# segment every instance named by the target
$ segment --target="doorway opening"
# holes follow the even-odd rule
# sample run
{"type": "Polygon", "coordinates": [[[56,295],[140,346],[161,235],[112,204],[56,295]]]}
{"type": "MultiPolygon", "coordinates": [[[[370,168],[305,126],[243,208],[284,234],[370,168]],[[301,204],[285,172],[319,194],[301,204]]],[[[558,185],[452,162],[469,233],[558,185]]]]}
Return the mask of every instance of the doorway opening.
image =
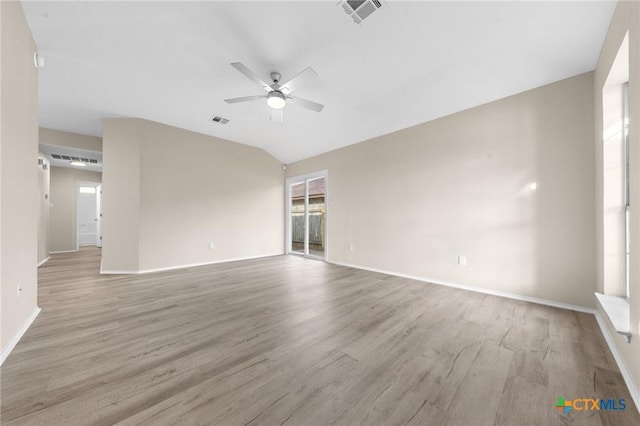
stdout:
{"type": "Polygon", "coordinates": [[[77,251],[81,246],[94,246],[101,247],[102,235],[101,228],[101,201],[102,185],[99,183],[78,181],[76,185],[76,247],[77,251]]]}
{"type": "Polygon", "coordinates": [[[287,196],[287,238],[286,245],[288,254],[295,254],[317,259],[326,260],[327,254],[328,174],[326,170],[316,173],[290,178],[286,180],[287,196]]]}

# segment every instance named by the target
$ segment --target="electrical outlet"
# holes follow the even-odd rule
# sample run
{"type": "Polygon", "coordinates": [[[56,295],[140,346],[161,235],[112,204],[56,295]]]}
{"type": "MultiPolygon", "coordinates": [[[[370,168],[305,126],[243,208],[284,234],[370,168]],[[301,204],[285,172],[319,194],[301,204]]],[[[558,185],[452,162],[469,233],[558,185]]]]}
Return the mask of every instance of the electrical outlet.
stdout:
{"type": "Polygon", "coordinates": [[[17,296],[19,299],[20,295],[21,297],[22,291],[23,290],[20,282],[18,282],[17,285],[17,296]]]}
{"type": "Polygon", "coordinates": [[[348,248],[349,252],[353,252],[354,250],[353,244],[351,242],[348,246],[348,248]]]}
{"type": "Polygon", "coordinates": [[[209,249],[214,249],[214,242],[209,242],[209,249]]]}
{"type": "Polygon", "coordinates": [[[458,256],[458,265],[461,266],[466,266],[466,256],[458,256]]]}

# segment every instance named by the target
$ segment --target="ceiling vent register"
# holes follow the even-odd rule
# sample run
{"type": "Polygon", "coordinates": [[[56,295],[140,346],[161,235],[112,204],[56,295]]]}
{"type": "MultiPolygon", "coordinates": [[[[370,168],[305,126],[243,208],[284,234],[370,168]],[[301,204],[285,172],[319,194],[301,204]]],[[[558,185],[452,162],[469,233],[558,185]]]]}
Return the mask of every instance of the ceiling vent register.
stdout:
{"type": "Polygon", "coordinates": [[[382,7],[381,1],[377,0],[342,0],[339,4],[344,10],[353,20],[357,24],[359,24],[365,19],[378,9],[382,7]]]}
{"type": "Polygon", "coordinates": [[[80,157],[72,156],[57,154],[51,154],[52,158],[60,160],[79,161],[86,163],[94,164],[98,164],[98,161],[95,159],[84,158],[80,157]]]}
{"type": "Polygon", "coordinates": [[[218,116],[214,116],[216,117],[213,117],[212,121],[221,124],[227,124],[229,121],[229,119],[223,118],[218,116]]]}

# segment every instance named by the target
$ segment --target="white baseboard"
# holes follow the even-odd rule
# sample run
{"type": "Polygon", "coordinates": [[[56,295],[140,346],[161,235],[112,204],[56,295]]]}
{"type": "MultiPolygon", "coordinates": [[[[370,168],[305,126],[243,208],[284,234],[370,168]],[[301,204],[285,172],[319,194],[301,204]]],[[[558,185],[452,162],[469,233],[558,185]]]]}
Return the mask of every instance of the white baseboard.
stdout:
{"type": "Polygon", "coordinates": [[[615,340],[606,323],[598,311],[596,311],[595,314],[596,320],[601,330],[607,344],[618,366],[637,409],[640,413],[640,391],[633,378],[615,342],[615,340]]]}
{"type": "Polygon", "coordinates": [[[101,268],[100,270],[100,274],[107,275],[113,275],[132,274],[139,274],[140,272],[136,270],[105,270],[101,268]]]}
{"type": "Polygon", "coordinates": [[[280,252],[278,253],[252,256],[219,260],[204,262],[190,264],[176,265],[167,267],[129,271],[121,270],[106,270],[101,267],[100,274],[143,274],[166,271],[180,269],[224,263],[270,257],[282,255],[284,254],[280,252]]]}
{"type": "Polygon", "coordinates": [[[0,365],[2,365],[19,341],[29,328],[38,315],[41,311],[42,308],[36,307],[32,313],[27,319],[22,326],[8,343],[6,347],[1,350],[0,357],[0,365]]]}
{"type": "Polygon", "coordinates": [[[41,261],[37,264],[37,267],[40,267],[41,266],[49,260],[50,260],[50,256],[47,256],[46,258],[41,261]]]}
{"type": "Polygon", "coordinates": [[[534,303],[591,314],[595,314],[596,310],[591,308],[545,299],[522,295],[479,287],[433,279],[373,268],[366,267],[337,261],[330,261],[329,263],[380,273],[411,279],[418,281],[440,285],[465,290],[486,294],[534,303]]]}
{"type": "Polygon", "coordinates": [[[79,251],[80,250],[74,249],[72,250],[55,251],[51,251],[50,254],[58,254],[67,253],[71,253],[79,251]]]}

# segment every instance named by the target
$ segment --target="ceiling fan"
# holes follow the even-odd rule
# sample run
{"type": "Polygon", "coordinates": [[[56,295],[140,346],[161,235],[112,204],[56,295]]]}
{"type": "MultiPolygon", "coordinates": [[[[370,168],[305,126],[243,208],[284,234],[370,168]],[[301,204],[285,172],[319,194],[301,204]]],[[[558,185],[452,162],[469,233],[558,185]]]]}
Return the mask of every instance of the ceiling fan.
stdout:
{"type": "Polygon", "coordinates": [[[318,74],[310,67],[308,67],[290,80],[283,84],[279,83],[282,74],[275,72],[271,72],[270,75],[273,84],[268,84],[261,79],[258,75],[243,64],[239,62],[231,63],[231,65],[248,78],[259,85],[267,93],[263,95],[258,95],[227,99],[224,101],[228,103],[235,103],[266,99],[269,107],[271,107],[271,121],[282,122],[282,109],[289,103],[296,105],[318,112],[322,111],[325,106],[302,98],[290,96],[290,93],[307,83],[317,78],[318,74]]]}

